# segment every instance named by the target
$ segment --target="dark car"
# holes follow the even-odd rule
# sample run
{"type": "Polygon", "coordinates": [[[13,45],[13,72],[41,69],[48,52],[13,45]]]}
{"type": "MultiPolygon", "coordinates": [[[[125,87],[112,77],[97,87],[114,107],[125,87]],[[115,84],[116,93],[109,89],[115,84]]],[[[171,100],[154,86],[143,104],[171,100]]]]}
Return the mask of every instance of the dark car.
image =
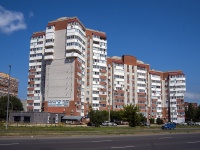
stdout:
{"type": "Polygon", "coordinates": [[[87,126],[95,126],[95,124],[91,122],[89,122],[88,121],[87,126]]]}
{"type": "Polygon", "coordinates": [[[190,125],[194,125],[196,124],[192,121],[188,121],[187,124],[190,125]]]}
{"type": "Polygon", "coordinates": [[[149,126],[151,125],[147,122],[141,122],[140,125],[145,126],[149,126]]]}
{"type": "Polygon", "coordinates": [[[115,120],[114,123],[116,123],[118,125],[122,125],[122,121],[115,120]]]}

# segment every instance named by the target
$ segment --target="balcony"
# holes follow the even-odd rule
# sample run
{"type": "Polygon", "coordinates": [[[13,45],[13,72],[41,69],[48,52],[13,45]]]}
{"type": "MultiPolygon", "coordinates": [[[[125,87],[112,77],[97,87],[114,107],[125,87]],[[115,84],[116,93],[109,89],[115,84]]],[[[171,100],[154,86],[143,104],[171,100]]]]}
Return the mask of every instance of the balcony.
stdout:
{"type": "Polygon", "coordinates": [[[30,43],[36,43],[37,41],[37,39],[35,38],[33,39],[31,39],[30,43]]]}
{"type": "Polygon", "coordinates": [[[71,53],[66,53],[66,58],[77,57],[84,61],[86,60],[79,54],[74,52],[71,53]]]}
{"type": "Polygon", "coordinates": [[[81,88],[85,88],[85,86],[83,85],[81,85],[81,88]]]}
{"type": "Polygon", "coordinates": [[[30,49],[35,48],[35,45],[30,45],[30,49]]]}
{"type": "Polygon", "coordinates": [[[93,40],[96,41],[100,42],[100,39],[96,37],[93,37],[93,40]]]}
{"type": "Polygon", "coordinates": [[[34,52],[37,54],[42,54],[43,52],[43,50],[38,50],[34,52]]]}
{"type": "Polygon", "coordinates": [[[47,33],[46,36],[46,40],[49,39],[55,39],[55,34],[53,33],[47,33]]]}
{"type": "Polygon", "coordinates": [[[41,90],[41,88],[39,87],[34,87],[34,90],[41,90]]]}
{"type": "MultiPolygon", "coordinates": [[[[39,93],[34,93],[34,95],[35,97],[40,96],[42,95],[39,93]]],[[[34,99],[34,101],[35,101],[35,100],[34,99]]],[[[37,100],[36,99],[36,101],[37,101],[37,100]]]]}
{"type": "Polygon", "coordinates": [[[81,109],[84,109],[84,105],[81,105],[81,109]]]}
{"type": "Polygon", "coordinates": [[[73,45],[71,46],[66,46],[66,51],[70,50],[74,50],[80,52],[78,53],[82,53],[82,49],[78,46],[73,45]]]}
{"type": "Polygon", "coordinates": [[[35,74],[35,78],[41,78],[41,74],[37,74],[36,76],[35,74]]]}
{"type": "Polygon", "coordinates": [[[35,84],[41,84],[41,80],[37,80],[36,82],[35,80],[35,84]]]}
{"type": "Polygon", "coordinates": [[[54,56],[52,55],[47,55],[43,58],[46,60],[53,60],[54,58],[54,56]]]}
{"type": "Polygon", "coordinates": [[[37,66],[42,65],[42,62],[32,62],[34,63],[29,63],[29,66],[37,66]]]}
{"type": "Polygon", "coordinates": [[[36,56],[35,59],[40,60],[42,60],[42,56],[36,56]]]}
{"type": "Polygon", "coordinates": [[[55,27],[54,26],[51,28],[46,27],[46,34],[49,33],[55,33],[55,27]]]}
{"type": "Polygon", "coordinates": [[[97,81],[93,81],[92,84],[99,84],[99,82],[97,81]]]}
{"type": "Polygon", "coordinates": [[[93,42],[93,47],[101,48],[100,47],[100,45],[98,44],[94,44],[93,42]]]}
{"type": "Polygon", "coordinates": [[[45,44],[46,47],[50,46],[54,46],[54,42],[49,42],[45,44]]]}
{"type": "Polygon", "coordinates": [[[36,68],[36,72],[41,72],[42,69],[40,68],[36,68]]]}
{"type": "Polygon", "coordinates": [[[52,48],[48,48],[50,49],[45,49],[45,53],[54,53],[54,49],[52,48]]]}

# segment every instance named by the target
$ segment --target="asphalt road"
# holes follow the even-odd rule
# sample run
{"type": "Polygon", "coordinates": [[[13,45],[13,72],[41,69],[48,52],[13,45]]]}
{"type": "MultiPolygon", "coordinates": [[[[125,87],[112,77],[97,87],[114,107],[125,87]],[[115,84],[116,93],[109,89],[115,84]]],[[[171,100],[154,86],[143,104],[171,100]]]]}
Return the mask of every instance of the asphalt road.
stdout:
{"type": "Polygon", "coordinates": [[[115,150],[119,149],[132,150],[200,150],[200,133],[193,133],[191,134],[174,134],[152,135],[146,135],[140,136],[136,135],[130,136],[96,136],[90,137],[84,136],[80,137],[58,138],[36,138],[32,137],[24,138],[0,138],[0,150],[115,150]]]}

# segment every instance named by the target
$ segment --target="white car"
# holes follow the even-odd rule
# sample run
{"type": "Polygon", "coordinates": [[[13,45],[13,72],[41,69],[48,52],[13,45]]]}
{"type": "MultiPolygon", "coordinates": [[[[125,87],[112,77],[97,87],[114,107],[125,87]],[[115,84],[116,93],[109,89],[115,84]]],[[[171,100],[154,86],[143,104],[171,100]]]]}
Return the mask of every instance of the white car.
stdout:
{"type": "Polygon", "coordinates": [[[108,121],[104,121],[106,122],[102,123],[103,126],[111,126],[112,124],[112,123],[108,121]]]}
{"type": "Polygon", "coordinates": [[[117,124],[113,122],[105,121],[106,122],[102,123],[102,126],[117,126],[117,124]]]}
{"type": "Polygon", "coordinates": [[[200,125],[200,122],[195,122],[195,125],[200,125]]]}
{"type": "Polygon", "coordinates": [[[178,124],[182,125],[187,125],[187,123],[185,122],[182,122],[178,124]]]}
{"type": "Polygon", "coordinates": [[[113,122],[111,122],[112,124],[112,126],[117,126],[117,124],[113,122]]]}

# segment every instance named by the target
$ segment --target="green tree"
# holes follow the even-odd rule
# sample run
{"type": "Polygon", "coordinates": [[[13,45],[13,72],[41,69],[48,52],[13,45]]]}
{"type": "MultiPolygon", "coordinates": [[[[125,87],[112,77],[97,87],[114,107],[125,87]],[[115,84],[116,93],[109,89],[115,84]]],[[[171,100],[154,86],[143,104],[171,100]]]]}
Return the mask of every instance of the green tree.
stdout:
{"type": "Polygon", "coordinates": [[[157,118],[156,121],[157,124],[163,124],[163,120],[159,118],[157,118]]]}
{"type": "MultiPolygon", "coordinates": [[[[10,96],[9,99],[9,112],[14,111],[23,111],[23,106],[21,102],[21,100],[16,97],[12,96],[10,96]]],[[[4,96],[0,97],[0,120],[6,120],[7,110],[7,104],[8,98],[7,96],[4,96]]]]}
{"type": "Polygon", "coordinates": [[[154,124],[154,118],[150,118],[149,121],[150,119],[150,124],[154,124]]]}
{"type": "Polygon", "coordinates": [[[129,104],[131,105],[125,105],[124,108],[124,119],[129,122],[129,126],[134,127],[138,125],[139,125],[140,121],[140,117],[138,113],[139,111],[139,107],[135,105],[129,104]]]}
{"type": "Polygon", "coordinates": [[[195,109],[193,105],[191,104],[193,103],[189,103],[188,108],[185,108],[186,121],[192,121],[190,120],[195,121],[195,109]]]}
{"type": "Polygon", "coordinates": [[[144,122],[148,119],[141,113],[137,114],[139,115],[140,122],[144,122]]]}
{"type": "Polygon", "coordinates": [[[123,110],[118,110],[120,111],[111,111],[110,114],[111,121],[122,121],[123,119],[123,110]]]}
{"type": "Polygon", "coordinates": [[[103,122],[107,120],[108,120],[108,112],[106,111],[93,110],[91,106],[90,108],[89,115],[90,119],[90,123],[91,122],[95,124],[95,127],[100,127],[100,126],[102,123],[103,122]]]}
{"type": "Polygon", "coordinates": [[[109,117],[107,116],[109,116],[108,111],[102,110],[104,111],[99,111],[100,113],[102,122],[101,123],[108,120],[109,117]]]}
{"type": "Polygon", "coordinates": [[[198,122],[200,122],[200,105],[196,108],[195,113],[195,120],[198,122]]]}

